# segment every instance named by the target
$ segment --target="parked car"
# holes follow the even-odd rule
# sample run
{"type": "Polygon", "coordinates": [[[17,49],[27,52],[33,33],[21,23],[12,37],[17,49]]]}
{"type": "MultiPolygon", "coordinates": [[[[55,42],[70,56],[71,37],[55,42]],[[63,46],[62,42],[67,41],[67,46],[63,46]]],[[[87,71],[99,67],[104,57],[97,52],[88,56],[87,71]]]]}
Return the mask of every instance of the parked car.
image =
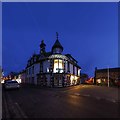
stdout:
{"type": "Polygon", "coordinates": [[[4,88],[7,89],[19,89],[20,87],[20,85],[17,81],[13,80],[6,80],[4,83],[4,88]]]}

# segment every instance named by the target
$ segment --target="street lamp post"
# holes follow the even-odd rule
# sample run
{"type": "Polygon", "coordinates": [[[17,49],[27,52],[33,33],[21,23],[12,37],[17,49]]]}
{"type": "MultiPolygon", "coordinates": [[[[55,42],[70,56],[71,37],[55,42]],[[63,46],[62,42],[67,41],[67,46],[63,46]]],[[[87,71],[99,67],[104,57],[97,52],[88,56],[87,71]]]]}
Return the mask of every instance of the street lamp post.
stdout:
{"type": "Polygon", "coordinates": [[[109,86],[109,66],[108,68],[108,88],[109,86]]]}

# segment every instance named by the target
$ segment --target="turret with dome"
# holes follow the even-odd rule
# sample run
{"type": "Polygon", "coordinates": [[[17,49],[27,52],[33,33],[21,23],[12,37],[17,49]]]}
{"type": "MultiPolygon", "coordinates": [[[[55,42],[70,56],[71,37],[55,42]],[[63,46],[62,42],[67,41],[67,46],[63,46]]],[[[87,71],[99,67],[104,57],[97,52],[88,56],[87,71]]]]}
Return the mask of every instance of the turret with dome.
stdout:
{"type": "Polygon", "coordinates": [[[57,38],[53,46],[52,47],[52,53],[55,54],[61,54],[63,52],[63,48],[58,39],[58,32],[56,32],[56,38],[57,38]]]}

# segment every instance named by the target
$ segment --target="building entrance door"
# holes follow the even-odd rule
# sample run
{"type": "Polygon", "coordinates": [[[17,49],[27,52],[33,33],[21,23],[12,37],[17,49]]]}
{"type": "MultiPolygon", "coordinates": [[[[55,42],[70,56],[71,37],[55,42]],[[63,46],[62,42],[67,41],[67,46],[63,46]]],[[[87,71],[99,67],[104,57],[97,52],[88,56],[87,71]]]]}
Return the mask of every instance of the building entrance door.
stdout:
{"type": "Polygon", "coordinates": [[[54,86],[58,86],[61,87],[62,85],[62,75],[57,74],[55,75],[54,76],[54,86]]]}
{"type": "Polygon", "coordinates": [[[62,75],[59,75],[59,86],[62,87],[62,75]]]}
{"type": "Polygon", "coordinates": [[[58,78],[59,76],[58,75],[54,75],[54,86],[58,86],[59,81],[58,78]]]}
{"type": "Polygon", "coordinates": [[[67,78],[67,86],[70,86],[71,82],[70,79],[70,75],[68,75],[67,78]]]}

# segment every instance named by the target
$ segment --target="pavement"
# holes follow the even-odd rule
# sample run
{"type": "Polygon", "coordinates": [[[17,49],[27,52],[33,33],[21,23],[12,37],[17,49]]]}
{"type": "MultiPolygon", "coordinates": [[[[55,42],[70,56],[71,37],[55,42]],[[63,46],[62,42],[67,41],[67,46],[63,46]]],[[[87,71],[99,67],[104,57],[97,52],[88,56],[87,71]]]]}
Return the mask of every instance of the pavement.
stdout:
{"type": "Polygon", "coordinates": [[[110,87],[104,86],[90,85],[81,85],[81,89],[73,94],[76,94],[74,95],[89,97],[93,97],[99,100],[102,99],[110,101],[116,103],[120,102],[120,88],[110,87]]]}

